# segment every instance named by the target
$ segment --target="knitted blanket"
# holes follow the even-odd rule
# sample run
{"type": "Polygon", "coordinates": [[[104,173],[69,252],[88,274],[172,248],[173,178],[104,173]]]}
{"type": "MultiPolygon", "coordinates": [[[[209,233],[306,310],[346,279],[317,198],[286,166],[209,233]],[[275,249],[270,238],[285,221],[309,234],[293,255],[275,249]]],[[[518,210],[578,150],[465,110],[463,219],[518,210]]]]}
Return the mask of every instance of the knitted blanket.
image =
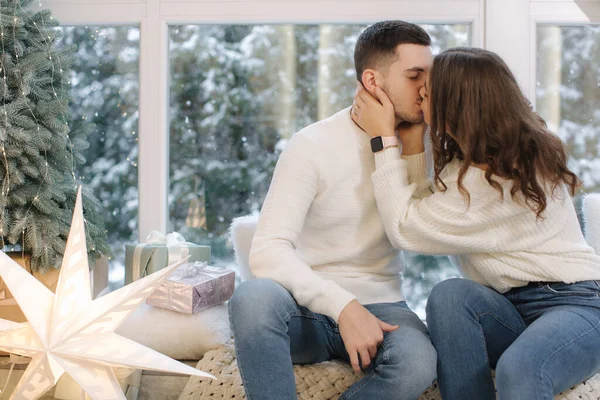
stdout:
{"type": "MultiPolygon", "coordinates": [[[[215,376],[218,380],[209,380],[191,377],[183,390],[179,400],[202,400],[209,399],[213,400],[228,399],[236,400],[245,399],[244,391],[235,356],[235,352],[232,343],[207,352],[203,358],[196,367],[215,376]]],[[[361,377],[354,374],[350,366],[346,363],[334,360],[317,364],[301,365],[294,365],[297,395],[299,400],[331,400],[336,399],[350,386],[361,377]]],[[[557,396],[555,400],[600,400],[600,373],[586,381],[557,396]]],[[[441,396],[435,383],[421,395],[418,400],[441,400],[441,396]]]]}

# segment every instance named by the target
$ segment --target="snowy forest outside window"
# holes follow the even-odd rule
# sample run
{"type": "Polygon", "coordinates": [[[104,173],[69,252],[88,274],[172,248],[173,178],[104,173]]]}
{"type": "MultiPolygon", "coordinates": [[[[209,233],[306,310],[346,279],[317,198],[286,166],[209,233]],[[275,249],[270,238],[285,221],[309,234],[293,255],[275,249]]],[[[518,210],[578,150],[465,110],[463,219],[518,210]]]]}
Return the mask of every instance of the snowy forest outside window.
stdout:
{"type": "Polygon", "coordinates": [[[94,125],[88,138],[90,145],[85,154],[86,164],[77,171],[84,183],[100,201],[109,243],[114,258],[110,261],[110,279],[113,284],[123,279],[124,269],[124,244],[137,242],[138,220],[138,126],[139,92],[139,28],[126,26],[108,27],[77,26],[73,27],[61,27],[63,34],[58,46],[75,46],[75,55],[71,73],[72,97],[70,107],[73,119],[82,119],[94,125]]]}
{"type": "Polygon", "coordinates": [[[539,25],[537,29],[537,63],[536,108],[553,132],[557,133],[566,145],[570,155],[569,166],[583,182],[579,194],[575,199],[577,210],[581,211],[581,194],[600,191],[600,68],[600,25],[574,26],[539,25]]]}
{"type": "MultiPolygon", "coordinates": [[[[169,230],[180,231],[188,241],[211,245],[214,265],[227,266],[233,263],[233,251],[228,239],[228,228],[233,218],[259,212],[268,188],[278,155],[291,135],[305,126],[329,116],[351,104],[356,82],[352,56],[356,40],[366,25],[183,25],[170,27],[169,176],[169,230]]],[[[404,290],[413,308],[423,317],[426,298],[434,284],[445,278],[459,275],[446,258],[408,254],[404,290]]],[[[431,36],[434,55],[449,47],[470,46],[470,26],[463,24],[423,25],[431,36]]]]}

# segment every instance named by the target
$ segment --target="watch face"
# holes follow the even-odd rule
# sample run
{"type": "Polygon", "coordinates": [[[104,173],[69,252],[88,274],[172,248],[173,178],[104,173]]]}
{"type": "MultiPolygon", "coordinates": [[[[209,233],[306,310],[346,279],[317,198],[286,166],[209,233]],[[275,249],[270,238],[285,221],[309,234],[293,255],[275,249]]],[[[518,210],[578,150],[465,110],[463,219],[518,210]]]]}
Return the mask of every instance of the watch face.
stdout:
{"type": "Polygon", "coordinates": [[[383,140],[381,136],[379,136],[371,139],[370,144],[371,142],[371,148],[373,152],[378,152],[382,150],[383,150],[383,140]]]}

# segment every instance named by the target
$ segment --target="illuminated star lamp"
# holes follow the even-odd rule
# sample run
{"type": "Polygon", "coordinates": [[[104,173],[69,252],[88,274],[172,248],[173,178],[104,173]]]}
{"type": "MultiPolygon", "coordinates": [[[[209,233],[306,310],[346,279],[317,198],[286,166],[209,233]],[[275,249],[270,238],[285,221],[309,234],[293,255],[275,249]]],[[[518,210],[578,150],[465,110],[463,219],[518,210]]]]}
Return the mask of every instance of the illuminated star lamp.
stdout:
{"type": "Polygon", "coordinates": [[[95,300],[91,298],[88,262],[80,188],[77,197],[70,231],[60,272],[56,293],[52,292],[4,253],[0,251],[0,275],[22,310],[28,322],[20,323],[0,319],[0,350],[32,358],[27,368],[12,394],[11,399],[37,399],[54,386],[63,373],[67,372],[93,400],[109,400],[126,399],[111,367],[126,367],[186,374],[216,379],[211,375],[177,361],[128,339],[114,333],[115,329],[142,303],[181,262],[170,266],[95,300]]]}

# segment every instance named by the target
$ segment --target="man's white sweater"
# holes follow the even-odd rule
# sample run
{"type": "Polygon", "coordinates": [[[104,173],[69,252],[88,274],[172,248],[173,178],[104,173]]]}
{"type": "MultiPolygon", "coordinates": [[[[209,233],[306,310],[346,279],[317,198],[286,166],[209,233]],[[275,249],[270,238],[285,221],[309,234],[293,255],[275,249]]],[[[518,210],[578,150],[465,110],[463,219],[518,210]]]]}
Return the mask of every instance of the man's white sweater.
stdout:
{"type": "Polygon", "coordinates": [[[255,276],[274,280],[291,292],[298,304],[337,320],[342,309],[355,298],[362,304],[400,301],[404,299],[401,290],[401,273],[404,267],[403,256],[389,243],[375,200],[371,177],[376,168],[370,146],[370,137],[352,122],[348,107],[329,118],[309,126],[292,136],[279,158],[268,193],[264,202],[250,251],[250,267],[255,276]]]}
{"type": "Polygon", "coordinates": [[[401,158],[393,148],[375,154],[377,170],[372,176],[377,201],[389,238],[396,247],[417,252],[457,255],[460,269],[464,276],[503,293],[514,287],[520,287],[536,281],[561,281],[566,283],[600,279],[600,258],[585,241],[578,222],[573,204],[565,187],[557,188],[555,196],[547,198],[547,208],[540,219],[525,203],[522,195],[513,200],[510,193],[512,181],[493,177],[503,188],[503,196],[486,181],[484,171],[475,167],[469,167],[463,180],[463,185],[470,195],[470,204],[459,190],[457,183],[460,162],[455,160],[442,171],[441,178],[447,186],[447,191],[437,191],[427,176],[425,164],[425,153],[401,158]]]}

